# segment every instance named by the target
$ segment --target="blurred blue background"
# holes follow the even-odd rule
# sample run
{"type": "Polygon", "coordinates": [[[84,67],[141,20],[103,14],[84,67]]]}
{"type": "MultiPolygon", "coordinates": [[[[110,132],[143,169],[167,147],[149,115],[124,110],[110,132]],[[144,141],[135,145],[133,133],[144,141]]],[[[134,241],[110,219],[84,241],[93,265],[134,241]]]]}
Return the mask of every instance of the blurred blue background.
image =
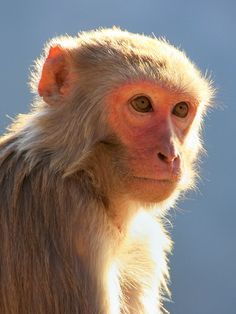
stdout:
{"type": "Polygon", "coordinates": [[[208,155],[203,158],[201,174],[202,178],[198,185],[199,189],[180,203],[177,210],[172,211],[171,216],[173,227],[171,231],[175,244],[173,255],[170,259],[171,265],[171,279],[172,301],[166,304],[172,314],[236,314],[236,200],[236,165],[236,104],[236,81],[235,77],[236,65],[236,1],[200,0],[196,1],[146,0],[115,1],[109,0],[72,0],[62,1],[48,0],[34,1],[30,0],[14,1],[6,1],[0,0],[0,90],[1,94],[0,111],[0,132],[11,122],[7,116],[13,117],[18,113],[28,111],[32,97],[27,86],[29,71],[34,59],[39,55],[44,44],[49,38],[66,33],[74,35],[79,31],[101,26],[106,27],[117,25],[130,31],[166,37],[171,43],[184,49],[188,55],[204,73],[207,69],[214,80],[217,90],[216,109],[209,113],[204,127],[204,137],[208,155]]]}

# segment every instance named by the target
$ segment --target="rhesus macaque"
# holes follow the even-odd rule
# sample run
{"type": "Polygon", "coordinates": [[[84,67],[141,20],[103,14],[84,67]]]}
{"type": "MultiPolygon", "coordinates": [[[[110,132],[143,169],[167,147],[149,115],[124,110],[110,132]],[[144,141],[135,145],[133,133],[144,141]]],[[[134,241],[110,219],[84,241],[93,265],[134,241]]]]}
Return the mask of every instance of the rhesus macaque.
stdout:
{"type": "Polygon", "coordinates": [[[163,40],[130,33],[114,28],[81,33],[78,37],[60,37],[49,42],[41,59],[37,60],[31,83],[32,88],[37,94],[30,113],[19,116],[0,141],[0,314],[7,314],[139,314],[163,314],[163,297],[168,291],[168,277],[167,254],[171,248],[171,242],[164,226],[165,213],[183,192],[194,186],[196,164],[201,148],[199,133],[203,115],[212,98],[211,84],[181,52],[163,40]]]}

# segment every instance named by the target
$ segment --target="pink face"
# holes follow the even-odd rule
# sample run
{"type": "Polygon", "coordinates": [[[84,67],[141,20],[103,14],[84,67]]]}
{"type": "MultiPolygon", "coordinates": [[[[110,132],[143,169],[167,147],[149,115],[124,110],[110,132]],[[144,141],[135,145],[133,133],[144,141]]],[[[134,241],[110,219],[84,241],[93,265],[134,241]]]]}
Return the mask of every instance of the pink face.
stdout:
{"type": "Polygon", "coordinates": [[[107,100],[108,112],[108,122],[110,127],[124,145],[127,155],[125,160],[129,160],[129,178],[131,191],[135,198],[143,194],[143,199],[147,201],[162,201],[171,195],[181,177],[184,149],[184,140],[196,114],[197,108],[196,102],[187,95],[179,92],[173,91],[165,87],[162,87],[150,82],[143,82],[129,83],[122,86],[109,95],[107,100]]]}

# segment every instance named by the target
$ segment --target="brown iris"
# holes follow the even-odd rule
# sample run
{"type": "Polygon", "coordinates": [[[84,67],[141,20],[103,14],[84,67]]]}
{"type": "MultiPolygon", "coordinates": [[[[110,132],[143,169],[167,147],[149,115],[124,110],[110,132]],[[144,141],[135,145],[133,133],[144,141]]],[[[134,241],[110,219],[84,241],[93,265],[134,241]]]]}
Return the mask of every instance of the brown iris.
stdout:
{"type": "Polygon", "coordinates": [[[153,108],[151,102],[148,97],[144,96],[139,96],[133,99],[132,99],[130,103],[134,110],[138,112],[144,113],[153,111],[153,108]]]}
{"type": "Polygon", "coordinates": [[[174,107],[172,111],[172,113],[178,117],[183,118],[184,118],[188,115],[189,109],[189,105],[185,102],[181,102],[177,103],[174,107]]]}

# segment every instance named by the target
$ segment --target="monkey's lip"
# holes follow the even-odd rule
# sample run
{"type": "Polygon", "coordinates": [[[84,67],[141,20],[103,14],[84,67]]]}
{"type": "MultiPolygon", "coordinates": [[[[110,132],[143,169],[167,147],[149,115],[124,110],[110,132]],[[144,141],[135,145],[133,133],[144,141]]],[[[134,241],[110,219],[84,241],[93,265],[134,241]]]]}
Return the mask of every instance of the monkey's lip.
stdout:
{"type": "Polygon", "coordinates": [[[166,178],[153,178],[145,177],[133,176],[134,179],[146,182],[148,183],[148,182],[152,183],[161,184],[172,184],[178,181],[178,176],[173,176],[166,178]]]}

